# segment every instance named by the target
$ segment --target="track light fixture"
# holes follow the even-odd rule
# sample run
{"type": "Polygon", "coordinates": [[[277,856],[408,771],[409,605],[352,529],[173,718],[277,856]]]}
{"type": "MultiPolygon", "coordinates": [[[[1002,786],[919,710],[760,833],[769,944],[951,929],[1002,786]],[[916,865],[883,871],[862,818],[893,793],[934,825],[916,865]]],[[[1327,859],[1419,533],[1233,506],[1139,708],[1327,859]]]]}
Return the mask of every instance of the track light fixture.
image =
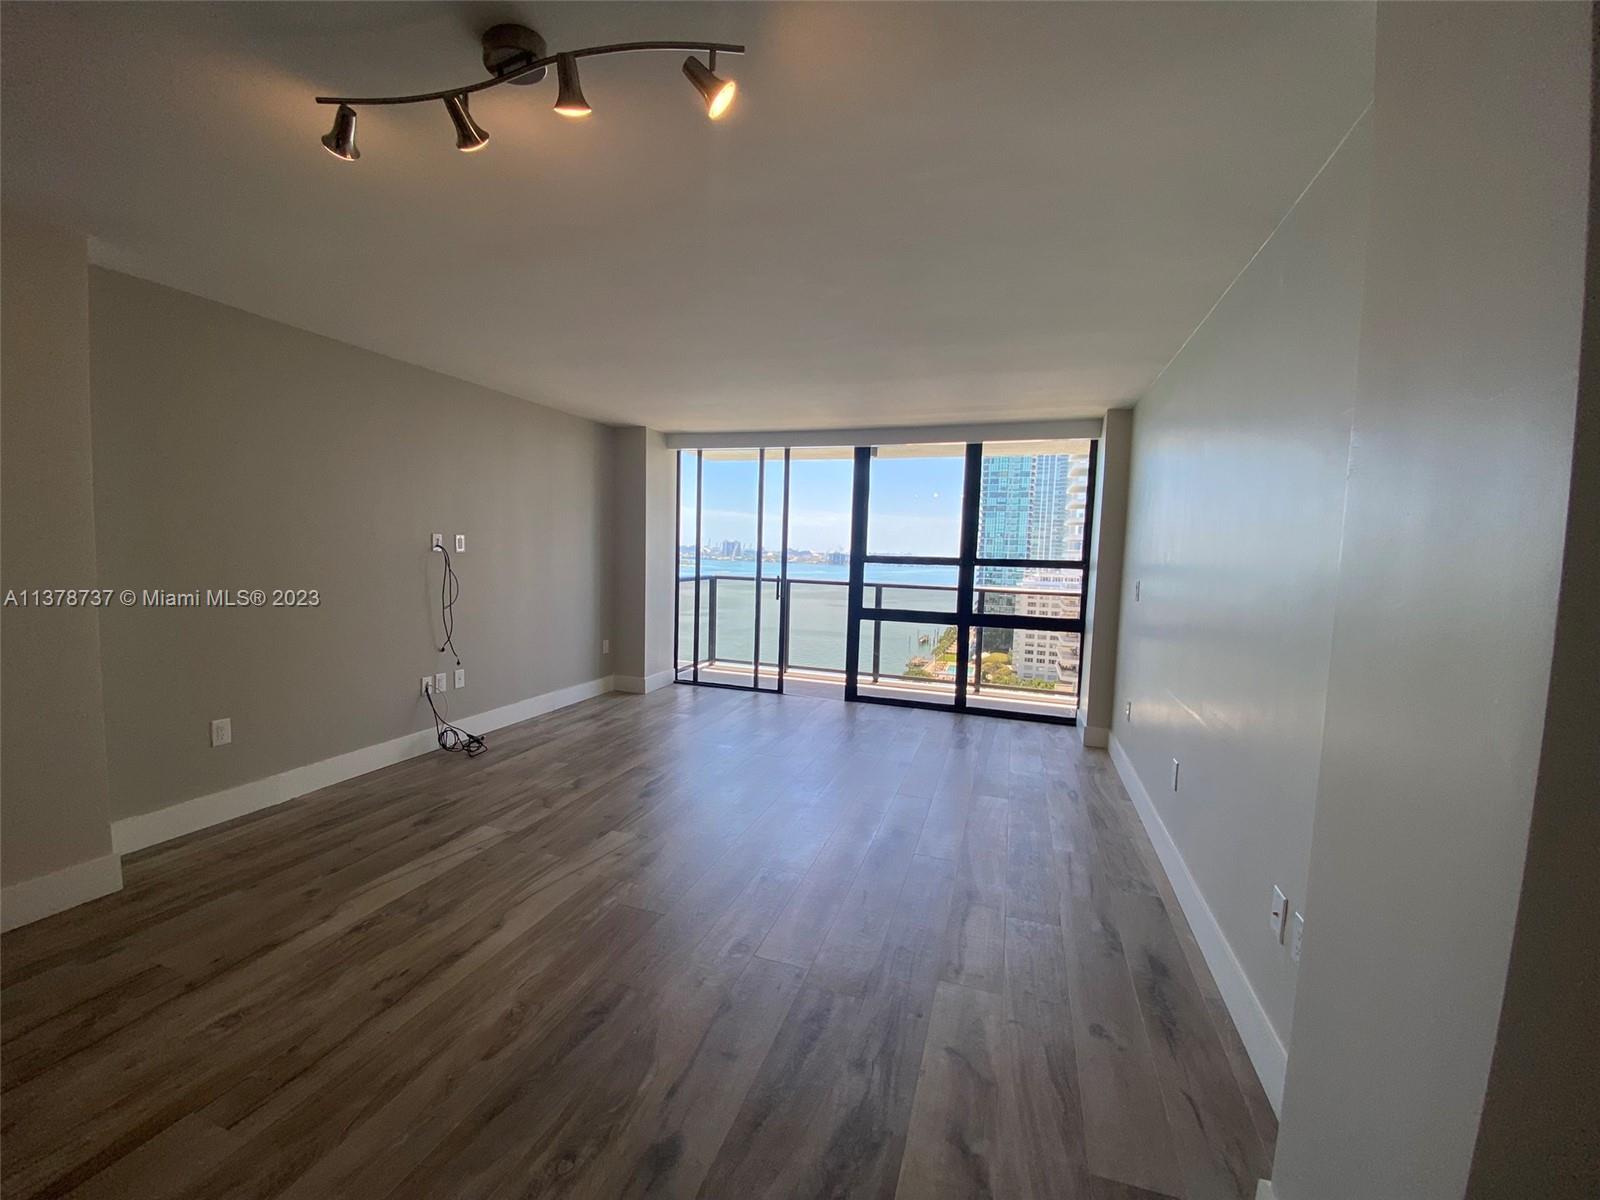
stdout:
{"type": "Polygon", "coordinates": [[[683,64],[683,72],[705,100],[709,119],[718,120],[728,111],[735,97],[737,83],[732,80],[723,80],[714,73],[715,51],[711,50],[711,63],[709,67],[694,56],[688,57],[683,64]]]}
{"type": "Polygon", "coordinates": [[[336,112],[332,130],[320,139],[324,147],[337,158],[347,161],[354,161],[360,159],[360,153],[355,143],[357,113],[351,106],[341,104],[336,112]]]}
{"type": "Polygon", "coordinates": [[[317,104],[338,105],[332,130],[320,140],[332,155],[351,162],[361,157],[354,142],[358,107],[443,102],[456,129],[458,149],[469,152],[483,148],[490,136],[473,120],[468,107],[469,95],[505,84],[526,85],[542,81],[549,66],[555,65],[559,89],[554,111],[566,117],[587,117],[592,111],[581,90],[577,59],[638,51],[703,51],[708,55],[709,65],[693,54],[683,62],[683,70],[704,101],[708,118],[718,120],[729,110],[736,93],[736,82],[715,75],[717,53],[745,53],[744,45],[707,42],[650,41],[607,44],[548,55],[545,41],[534,29],[506,23],[492,27],[482,35],[483,62],[491,78],[439,91],[409,95],[370,97],[316,97],[317,104]]]}
{"type": "Polygon", "coordinates": [[[569,118],[588,117],[592,111],[582,92],[575,58],[570,54],[557,55],[558,97],[554,107],[554,112],[569,118]]]}
{"type": "Polygon", "coordinates": [[[469,112],[467,95],[453,95],[445,97],[444,102],[455,128],[457,136],[456,147],[463,152],[472,152],[482,149],[489,141],[489,134],[477,124],[469,112]]]}

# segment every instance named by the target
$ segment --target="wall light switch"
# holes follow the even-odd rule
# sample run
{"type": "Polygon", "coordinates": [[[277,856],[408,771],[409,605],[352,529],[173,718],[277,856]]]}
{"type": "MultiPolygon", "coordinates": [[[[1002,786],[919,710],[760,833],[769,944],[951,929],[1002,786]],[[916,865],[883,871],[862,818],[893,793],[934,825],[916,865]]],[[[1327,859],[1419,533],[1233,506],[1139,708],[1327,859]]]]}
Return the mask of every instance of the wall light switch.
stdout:
{"type": "Polygon", "coordinates": [[[1300,961],[1301,955],[1305,924],[1303,915],[1299,913],[1294,913],[1292,918],[1290,940],[1290,949],[1291,959],[1296,962],[1300,961]]]}
{"type": "Polygon", "coordinates": [[[457,534],[455,537],[455,551],[463,554],[466,550],[466,536],[463,534],[457,534]]]}
{"type": "Polygon", "coordinates": [[[609,654],[610,650],[610,644],[609,639],[602,639],[602,654],[605,655],[609,654]]]}
{"type": "Polygon", "coordinates": [[[212,720],[210,726],[210,743],[213,748],[231,744],[231,719],[227,718],[212,720]]]}
{"type": "Polygon", "coordinates": [[[1272,893],[1272,897],[1270,917],[1271,927],[1275,939],[1282,943],[1284,936],[1286,919],[1288,910],[1286,897],[1281,888],[1274,886],[1272,893]]]}
{"type": "Polygon", "coordinates": [[[1131,721],[1131,700],[1126,702],[1125,703],[1125,719],[1131,721]]]}
{"type": "Polygon", "coordinates": [[[466,686],[466,672],[464,668],[457,668],[455,671],[454,685],[458,690],[466,686]]]}
{"type": "Polygon", "coordinates": [[[1172,776],[1171,780],[1172,786],[1172,790],[1176,793],[1179,789],[1179,782],[1180,764],[1178,758],[1172,759],[1172,776]]]}
{"type": "Polygon", "coordinates": [[[1141,598],[1141,591],[1142,581],[1136,580],[1135,582],[1134,597],[1135,602],[1138,602],[1141,598]]]}
{"type": "Polygon", "coordinates": [[[445,693],[448,689],[448,676],[446,672],[439,672],[434,677],[434,691],[437,693],[445,693]]]}

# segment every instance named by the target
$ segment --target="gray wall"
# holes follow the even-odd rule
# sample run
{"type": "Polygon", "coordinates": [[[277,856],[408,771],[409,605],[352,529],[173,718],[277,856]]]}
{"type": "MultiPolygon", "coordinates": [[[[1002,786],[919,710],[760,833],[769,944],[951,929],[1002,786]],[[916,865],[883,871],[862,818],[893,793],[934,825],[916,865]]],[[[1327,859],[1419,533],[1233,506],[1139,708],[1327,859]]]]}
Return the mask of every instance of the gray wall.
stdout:
{"type": "MultiPolygon", "coordinates": [[[[51,228],[7,209],[0,232],[0,395],[0,480],[4,480],[0,505],[0,572],[3,589],[95,587],[96,553],[92,492],[86,244],[82,236],[51,228]]],[[[0,880],[6,887],[111,854],[107,798],[106,738],[102,710],[99,632],[94,608],[6,608],[0,638],[4,696],[0,712],[0,880]]]]}
{"type": "Polygon", "coordinates": [[[1296,909],[1303,907],[1321,741],[1359,328],[1371,141],[1367,118],[1360,120],[1283,223],[1136,409],[1113,736],[1145,787],[1281,1043],[1290,1037],[1297,966],[1268,930],[1270,891],[1280,885],[1296,909]],[[1170,789],[1173,758],[1181,760],[1180,791],[1170,789]]]}
{"type": "Polygon", "coordinates": [[[1543,732],[1572,448],[1587,208],[1590,10],[1587,5],[1428,5],[1384,5],[1378,19],[1373,198],[1350,479],[1313,844],[1306,940],[1274,1182],[1282,1200],[1458,1200],[1465,1190],[1504,989],[1543,732]]]}
{"type": "Polygon", "coordinates": [[[454,635],[468,673],[468,689],[447,696],[452,715],[471,714],[608,675],[600,641],[609,635],[608,439],[598,425],[131,277],[96,269],[90,271],[95,491],[100,581],[115,588],[317,588],[323,602],[315,609],[108,609],[101,628],[113,820],[139,814],[432,726],[418,691],[420,675],[455,667],[450,656],[437,654],[440,559],[427,550],[431,531],[468,535],[454,635]],[[232,717],[234,744],[210,749],[207,723],[232,717]]]}

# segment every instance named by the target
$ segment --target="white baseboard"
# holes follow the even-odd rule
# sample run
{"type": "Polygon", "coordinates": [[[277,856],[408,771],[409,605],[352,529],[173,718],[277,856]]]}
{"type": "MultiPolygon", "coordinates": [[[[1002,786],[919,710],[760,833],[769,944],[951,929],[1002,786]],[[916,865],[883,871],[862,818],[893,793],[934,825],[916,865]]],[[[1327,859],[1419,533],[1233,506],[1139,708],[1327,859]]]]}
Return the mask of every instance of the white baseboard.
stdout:
{"type": "Polygon", "coordinates": [[[1259,1180],[1255,1200],[1275,1200],[1276,1194],[1270,1180],[1259,1180]]]}
{"type": "Polygon", "coordinates": [[[1120,742],[1111,737],[1110,750],[1115,767],[1138,812],[1267,1095],[1275,1111],[1280,1113],[1288,1055],[1240,964],[1120,742]]]}
{"type": "Polygon", "coordinates": [[[0,894],[0,930],[8,930],[37,921],[72,907],[120,890],[123,884],[119,857],[115,853],[73,865],[53,873],[26,880],[5,888],[0,894]]]}
{"type": "Polygon", "coordinates": [[[637,694],[645,694],[652,692],[673,682],[674,674],[670,669],[642,677],[618,675],[614,677],[614,691],[637,694]]]}
{"type": "Polygon", "coordinates": [[[1105,749],[1109,747],[1110,733],[1109,728],[1097,727],[1085,724],[1079,724],[1080,737],[1083,745],[1088,748],[1105,749]]]}
{"type": "MultiPolygon", "coordinates": [[[[420,731],[147,813],[114,821],[111,828],[114,851],[127,854],[293,799],[304,794],[436,750],[437,742],[433,727],[420,731]]],[[[454,719],[477,734],[491,732],[614,690],[612,677],[608,676],[533,697],[478,714],[454,719]]]]}

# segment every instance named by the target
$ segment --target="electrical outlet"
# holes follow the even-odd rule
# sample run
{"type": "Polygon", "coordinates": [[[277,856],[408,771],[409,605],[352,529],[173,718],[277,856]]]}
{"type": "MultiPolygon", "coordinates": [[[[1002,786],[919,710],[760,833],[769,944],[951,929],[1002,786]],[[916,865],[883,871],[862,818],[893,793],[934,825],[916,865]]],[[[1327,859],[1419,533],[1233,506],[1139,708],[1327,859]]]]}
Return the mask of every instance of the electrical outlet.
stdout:
{"type": "Polygon", "coordinates": [[[211,721],[210,726],[210,743],[213,748],[229,745],[232,739],[230,718],[222,718],[211,721]]]}
{"type": "Polygon", "coordinates": [[[455,549],[457,553],[464,553],[466,550],[466,536],[463,534],[457,534],[455,537],[455,549]]]}
{"type": "Polygon", "coordinates": [[[608,655],[610,651],[610,644],[609,639],[602,639],[602,655],[608,655]]]}
{"type": "Polygon", "coordinates": [[[1177,758],[1172,758],[1172,771],[1171,782],[1172,790],[1176,793],[1179,789],[1180,763],[1177,758]]]}
{"type": "Polygon", "coordinates": [[[1140,601],[1141,597],[1142,580],[1135,580],[1134,598],[1135,602],[1140,601]]]}
{"type": "Polygon", "coordinates": [[[448,676],[446,672],[439,672],[434,677],[434,691],[437,693],[443,693],[448,691],[448,676]]]}
{"type": "Polygon", "coordinates": [[[439,550],[443,548],[444,542],[444,534],[440,532],[433,532],[430,548],[434,550],[439,550]]]}
{"type": "Polygon", "coordinates": [[[1273,886],[1270,916],[1271,927],[1274,938],[1281,944],[1284,937],[1285,925],[1288,909],[1286,897],[1281,888],[1273,886]]]}
{"type": "Polygon", "coordinates": [[[1293,914],[1291,926],[1290,947],[1290,954],[1293,961],[1298,962],[1301,956],[1305,922],[1303,915],[1297,912],[1293,914]]]}
{"type": "Polygon", "coordinates": [[[434,683],[434,678],[430,675],[426,675],[421,678],[421,692],[425,697],[433,691],[434,683]]]}
{"type": "Polygon", "coordinates": [[[1131,722],[1131,700],[1125,702],[1125,719],[1131,722]]]}
{"type": "Polygon", "coordinates": [[[456,668],[454,675],[454,685],[458,690],[466,686],[466,670],[463,668],[456,668]]]}

